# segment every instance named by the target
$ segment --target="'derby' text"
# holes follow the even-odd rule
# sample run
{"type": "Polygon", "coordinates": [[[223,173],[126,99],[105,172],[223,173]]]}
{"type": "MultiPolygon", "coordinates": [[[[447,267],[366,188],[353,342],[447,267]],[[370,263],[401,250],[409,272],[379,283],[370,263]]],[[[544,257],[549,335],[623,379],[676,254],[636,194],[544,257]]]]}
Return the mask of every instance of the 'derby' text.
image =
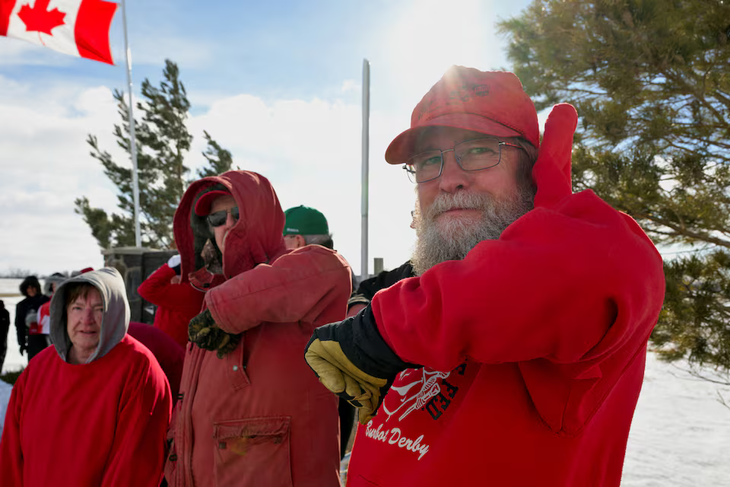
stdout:
{"type": "Polygon", "coordinates": [[[415,453],[419,453],[418,461],[429,451],[429,446],[421,443],[425,435],[421,435],[414,440],[404,437],[400,428],[395,427],[387,430],[383,430],[383,423],[376,428],[372,428],[372,420],[366,425],[366,437],[402,448],[415,453]]]}

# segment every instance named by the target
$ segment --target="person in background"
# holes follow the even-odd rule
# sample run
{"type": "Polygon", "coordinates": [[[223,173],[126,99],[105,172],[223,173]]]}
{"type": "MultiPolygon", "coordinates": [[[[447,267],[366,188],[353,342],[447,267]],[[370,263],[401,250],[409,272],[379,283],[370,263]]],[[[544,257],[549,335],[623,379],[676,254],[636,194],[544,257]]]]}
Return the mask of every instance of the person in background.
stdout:
{"type": "Polygon", "coordinates": [[[300,205],[300,206],[289,208],[284,212],[286,219],[283,232],[285,245],[287,249],[294,249],[313,244],[321,245],[332,250],[334,248],[332,236],[329,232],[328,222],[322,213],[313,208],[300,205]]]}
{"type": "MultiPolygon", "coordinates": [[[[319,211],[313,208],[302,205],[285,210],[284,240],[287,249],[296,249],[312,244],[320,245],[329,249],[334,249],[334,242],[325,216],[319,211]]],[[[351,436],[355,418],[355,408],[345,400],[340,398],[338,406],[338,412],[340,420],[340,449],[341,457],[344,457],[351,436]]],[[[351,272],[351,278],[354,288],[355,278],[351,272]]]]}
{"type": "Polygon", "coordinates": [[[167,380],[151,352],[127,334],[130,312],[123,279],[116,269],[104,268],[69,279],[60,285],[51,302],[51,335],[53,346],[47,348],[28,364],[13,388],[0,443],[0,486],[27,486],[70,485],[82,487],[101,486],[158,486],[161,480],[166,447],[165,434],[171,413],[171,395],[167,380]]]}
{"type": "Polygon", "coordinates": [[[160,329],[146,323],[130,322],[128,329],[128,334],[137,340],[152,352],[165,375],[171,389],[173,408],[177,402],[185,354],[185,349],[160,329]]]}
{"type": "Polygon", "coordinates": [[[188,325],[191,319],[201,311],[204,295],[203,291],[193,288],[189,282],[181,283],[180,270],[180,254],[171,257],[168,262],[155,271],[143,281],[138,288],[138,294],[147,301],[157,306],[154,321],[154,326],[164,332],[184,349],[188,342],[188,325]]]}
{"type": "MultiPolygon", "coordinates": [[[[44,348],[50,345],[50,301],[48,301],[40,306],[37,313],[37,322],[39,330],[38,334],[44,338],[46,344],[44,348]]],[[[44,288],[44,294],[51,299],[57,288],[67,277],[60,273],[55,273],[45,279],[44,288]]],[[[39,341],[39,347],[41,344],[39,339],[39,341]]]]}
{"type": "Polygon", "coordinates": [[[7,339],[9,331],[10,323],[10,318],[9,313],[5,306],[4,302],[0,299],[0,372],[2,372],[4,361],[6,355],[7,349],[7,339]]]}
{"type": "Polygon", "coordinates": [[[475,485],[567,487],[618,487],[629,431],[642,384],[648,339],[661,309],[665,287],[661,255],[634,220],[606,204],[591,191],[572,194],[570,166],[573,135],[578,119],[574,108],[566,103],[552,108],[541,144],[535,108],[515,74],[454,66],[446,72],[413,110],[410,128],[394,139],[384,157],[390,164],[402,164],[418,191],[417,245],[411,260],[416,275],[377,293],[369,305],[352,318],[315,329],[304,357],[326,387],[358,406],[360,423],[348,473],[348,486],[475,485]]]}
{"type": "Polygon", "coordinates": [[[38,308],[51,299],[41,293],[41,286],[36,276],[27,276],[22,282],[19,287],[21,294],[26,297],[16,305],[15,322],[17,337],[21,355],[27,350],[28,352],[28,360],[32,359],[37,353],[46,348],[47,344],[46,338],[41,333],[41,329],[38,323],[37,316],[38,308]]]}
{"type": "Polygon", "coordinates": [[[344,317],[347,299],[351,291],[349,266],[336,252],[314,244],[288,252],[282,234],[286,220],[273,187],[265,177],[250,171],[231,171],[191,183],[174,217],[174,232],[181,258],[181,281],[205,290],[205,310],[190,321],[188,345],[175,418],[168,435],[173,441],[164,474],[171,487],[227,485],[248,486],[282,486],[287,485],[320,487],[339,486],[339,447],[337,399],[318,382],[301,359],[301,352],[315,327],[344,317]]]}
{"type": "MultiPolygon", "coordinates": [[[[415,276],[415,274],[410,259],[396,269],[381,272],[376,276],[361,281],[348,302],[348,310],[347,317],[354,316],[368,305],[376,293],[382,289],[386,289],[402,279],[415,276]]],[[[415,229],[417,224],[418,210],[411,210],[411,220],[410,228],[415,229]]]]}

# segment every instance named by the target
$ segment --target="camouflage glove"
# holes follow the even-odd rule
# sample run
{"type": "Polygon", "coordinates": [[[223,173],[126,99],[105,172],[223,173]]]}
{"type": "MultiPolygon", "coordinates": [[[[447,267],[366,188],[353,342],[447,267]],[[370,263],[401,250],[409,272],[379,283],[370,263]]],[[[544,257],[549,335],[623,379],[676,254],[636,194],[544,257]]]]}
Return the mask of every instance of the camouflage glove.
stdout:
{"type": "Polygon", "coordinates": [[[200,348],[211,351],[216,351],[218,358],[222,358],[228,353],[234,350],[240,341],[240,335],[229,334],[218,327],[213,318],[209,310],[207,309],[190,320],[188,333],[190,341],[194,343],[200,348]]]}
{"type": "Polygon", "coordinates": [[[306,348],[305,359],[325,387],[357,408],[359,412],[359,422],[364,425],[375,415],[392,383],[398,373],[406,368],[419,367],[402,361],[388,346],[379,333],[370,307],[368,306],[358,314],[341,322],[329,324],[316,329],[306,348]]]}

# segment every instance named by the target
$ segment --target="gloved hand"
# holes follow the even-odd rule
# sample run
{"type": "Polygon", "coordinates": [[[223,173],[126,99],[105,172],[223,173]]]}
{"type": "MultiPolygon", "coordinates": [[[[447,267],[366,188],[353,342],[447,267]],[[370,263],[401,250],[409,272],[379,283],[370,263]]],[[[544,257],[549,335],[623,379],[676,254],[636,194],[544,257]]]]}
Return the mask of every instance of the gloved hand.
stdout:
{"type": "Polygon", "coordinates": [[[305,350],[305,359],[325,387],[359,409],[359,422],[364,425],[375,415],[397,374],[404,369],[418,366],[403,362],[388,346],[379,333],[370,307],[368,306],[355,316],[344,321],[323,326],[316,329],[305,350]]]}
{"type": "Polygon", "coordinates": [[[20,345],[20,352],[21,356],[23,355],[27,348],[25,345],[20,345]]]}
{"type": "Polygon", "coordinates": [[[173,256],[169,259],[167,263],[168,267],[169,267],[175,271],[176,275],[180,275],[181,269],[181,258],[179,254],[173,256]]]}
{"type": "Polygon", "coordinates": [[[222,358],[228,353],[234,350],[240,341],[240,335],[229,334],[218,327],[213,318],[209,310],[206,310],[193,318],[189,324],[189,339],[200,348],[211,351],[216,351],[218,358],[222,358]]]}

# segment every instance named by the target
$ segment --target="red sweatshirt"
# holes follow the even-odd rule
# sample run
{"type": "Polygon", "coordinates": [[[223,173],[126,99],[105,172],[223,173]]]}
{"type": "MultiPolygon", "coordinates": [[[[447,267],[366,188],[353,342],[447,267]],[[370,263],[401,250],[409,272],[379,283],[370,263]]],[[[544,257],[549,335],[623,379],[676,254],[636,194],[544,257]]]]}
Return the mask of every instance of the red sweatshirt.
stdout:
{"type": "MultiPolygon", "coordinates": [[[[570,139],[564,136],[559,147],[546,134],[533,174],[538,187],[534,209],[514,223],[497,240],[480,242],[463,260],[441,263],[416,278],[406,279],[374,296],[371,307],[380,333],[394,352],[404,361],[426,367],[404,371],[396,379],[375,418],[358,430],[348,474],[348,486],[452,486],[471,485],[564,487],[619,486],[629,428],[642,383],[647,341],[663,303],[664,285],[661,256],[634,220],[612,208],[590,191],[571,195],[569,171],[570,139]]],[[[553,128],[572,134],[567,117],[553,120],[553,128]]]]}
{"type": "Polygon", "coordinates": [[[150,352],[133,338],[127,336],[106,355],[90,364],[72,365],[61,360],[54,347],[47,347],[31,361],[14,386],[6,417],[0,449],[0,486],[67,486],[71,487],[94,486],[155,486],[159,484],[164,458],[164,437],[171,409],[170,394],[164,375],[150,352]]]}
{"type": "Polygon", "coordinates": [[[195,289],[187,282],[179,284],[172,284],[171,279],[177,274],[165,263],[147,278],[138,288],[139,296],[158,307],[155,316],[154,325],[176,341],[184,350],[188,341],[188,324],[193,317],[200,313],[205,294],[195,289]]]}
{"type": "Polygon", "coordinates": [[[30,362],[14,386],[8,407],[0,447],[0,485],[11,487],[79,487],[113,486],[157,487],[161,480],[166,445],[165,434],[171,412],[170,390],[164,375],[152,353],[136,340],[126,334],[129,312],[122,277],[116,270],[105,268],[78,276],[63,283],[54,296],[51,306],[51,335],[54,345],[43,350],[30,362]],[[74,365],[64,360],[71,346],[63,316],[66,286],[75,282],[88,282],[98,288],[105,305],[99,344],[96,351],[85,364],[74,365]]]}

